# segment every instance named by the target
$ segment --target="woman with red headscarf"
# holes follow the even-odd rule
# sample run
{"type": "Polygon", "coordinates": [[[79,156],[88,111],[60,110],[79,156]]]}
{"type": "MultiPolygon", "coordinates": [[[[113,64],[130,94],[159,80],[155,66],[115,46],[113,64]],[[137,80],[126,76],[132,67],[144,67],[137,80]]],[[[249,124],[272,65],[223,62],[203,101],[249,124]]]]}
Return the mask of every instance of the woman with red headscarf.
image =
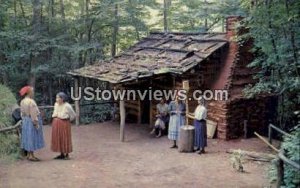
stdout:
{"type": "Polygon", "coordinates": [[[42,119],[41,119],[39,110],[36,103],[33,99],[34,93],[33,88],[29,86],[24,86],[19,92],[21,97],[23,97],[23,98],[20,103],[20,108],[22,120],[22,131],[21,148],[27,151],[28,152],[27,157],[28,160],[33,161],[39,161],[39,159],[34,156],[34,151],[35,151],[44,147],[44,142],[42,125],[42,119]]]}

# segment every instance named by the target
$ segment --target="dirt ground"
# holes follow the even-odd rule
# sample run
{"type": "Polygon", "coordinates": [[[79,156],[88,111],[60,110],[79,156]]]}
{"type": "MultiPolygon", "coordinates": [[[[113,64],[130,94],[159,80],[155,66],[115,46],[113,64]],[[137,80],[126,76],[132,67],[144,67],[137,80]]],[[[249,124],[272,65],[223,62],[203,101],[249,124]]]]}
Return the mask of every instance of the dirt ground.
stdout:
{"type": "Polygon", "coordinates": [[[104,123],[85,126],[72,127],[74,153],[71,153],[71,160],[52,160],[58,154],[51,152],[49,148],[50,142],[51,126],[44,126],[44,133],[47,145],[44,149],[40,150],[35,155],[43,160],[39,162],[30,162],[26,160],[21,160],[14,162],[9,162],[0,161],[0,188],[30,188],[37,187],[90,188],[94,187],[105,188],[133,188],[138,187],[149,188],[155,187],[164,188],[171,187],[198,188],[205,187],[240,188],[269,187],[267,176],[267,170],[268,164],[256,162],[248,162],[244,164],[245,173],[239,173],[234,171],[230,163],[230,155],[225,152],[228,149],[241,149],[262,152],[270,151],[262,142],[257,139],[237,140],[227,142],[214,139],[210,139],[208,143],[207,153],[203,155],[199,155],[195,153],[180,153],[176,150],[169,148],[171,143],[166,136],[158,139],[150,136],[148,126],[144,125],[126,125],[126,142],[122,144],[119,140],[119,126],[115,123],[104,123]]]}

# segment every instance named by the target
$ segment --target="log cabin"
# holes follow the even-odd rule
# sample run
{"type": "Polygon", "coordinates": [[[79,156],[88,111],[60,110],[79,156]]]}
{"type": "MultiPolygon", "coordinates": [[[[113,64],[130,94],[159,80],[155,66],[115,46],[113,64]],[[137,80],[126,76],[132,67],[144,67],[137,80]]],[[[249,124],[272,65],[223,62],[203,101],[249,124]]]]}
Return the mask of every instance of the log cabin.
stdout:
{"type": "MultiPolygon", "coordinates": [[[[78,78],[83,77],[83,78],[94,79],[109,83],[111,88],[133,89],[146,90],[150,88],[153,90],[173,90],[182,89],[183,85],[183,81],[189,80],[189,98],[195,90],[226,90],[228,93],[228,100],[211,100],[207,102],[208,114],[208,119],[217,123],[216,137],[225,140],[237,138],[255,131],[262,133],[267,128],[268,121],[274,110],[272,97],[264,95],[253,98],[247,98],[243,95],[243,91],[247,85],[255,84],[256,80],[252,78],[256,71],[246,66],[253,60],[253,54],[248,51],[251,49],[251,41],[237,42],[236,37],[240,31],[234,26],[243,18],[236,16],[231,16],[226,19],[226,32],[220,33],[213,32],[209,33],[162,32],[151,32],[150,35],[144,38],[128,49],[110,60],[102,60],[92,65],[73,70],[67,73],[75,77],[75,83],[78,91],[78,78]],[[245,123],[247,123],[246,129],[245,131],[245,123]]],[[[120,138],[124,141],[124,132],[125,120],[142,124],[153,124],[156,111],[155,107],[158,101],[150,100],[132,100],[120,101],[121,117],[121,129],[120,138]],[[123,107],[126,112],[126,118],[124,113],[123,107]]],[[[193,111],[197,105],[197,100],[188,100],[189,112],[193,111]]],[[[80,107],[77,107],[77,113],[80,107]]]]}

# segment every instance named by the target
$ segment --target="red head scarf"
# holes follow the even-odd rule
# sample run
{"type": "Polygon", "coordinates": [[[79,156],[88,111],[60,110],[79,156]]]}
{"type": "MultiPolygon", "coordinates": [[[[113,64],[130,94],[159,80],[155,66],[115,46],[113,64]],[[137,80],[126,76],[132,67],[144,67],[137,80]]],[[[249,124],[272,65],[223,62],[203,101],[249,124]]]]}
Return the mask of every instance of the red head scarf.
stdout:
{"type": "Polygon", "coordinates": [[[20,96],[23,96],[29,92],[31,88],[31,86],[23,86],[25,87],[21,88],[19,92],[20,96]]]}

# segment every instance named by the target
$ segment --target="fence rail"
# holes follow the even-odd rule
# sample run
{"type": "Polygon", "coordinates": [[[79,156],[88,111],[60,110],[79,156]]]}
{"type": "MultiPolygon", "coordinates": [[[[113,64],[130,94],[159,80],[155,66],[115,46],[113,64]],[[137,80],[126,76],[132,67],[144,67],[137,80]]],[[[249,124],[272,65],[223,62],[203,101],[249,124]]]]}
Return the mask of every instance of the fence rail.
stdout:
{"type": "Polygon", "coordinates": [[[298,170],[300,170],[300,164],[292,160],[285,156],[285,151],[282,149],[279,150],[272,145],[272,141],[273,129],[282,134],[289,137],[295,137],[272,124],[269,124],[268,131],[268,141],[259,135],[260,134],[255,133],[258,137],[259,138],[271,148],[278,153],[277,156],[277,183],[276,187],[279,188],[283,185],[282,184],[284,177],[284,164],[287,164],[298,170]]]}
{"type": "Polygon", "coordinates": [[[21,120],[19,121],[14,125],[9,127],[5,127],[0,129],[0,133],[3,133],[11,131],[20,127],[22,121],[21,120]]]}
{"type": "Polygon", "coordinates": [[[268,131],[268,140],[271,145],[272,143],[272,141],[273,129],[282,134],[286,136],[292,137],[292,135],[284,131],[272,124],[269,124],[268,131]]]}

